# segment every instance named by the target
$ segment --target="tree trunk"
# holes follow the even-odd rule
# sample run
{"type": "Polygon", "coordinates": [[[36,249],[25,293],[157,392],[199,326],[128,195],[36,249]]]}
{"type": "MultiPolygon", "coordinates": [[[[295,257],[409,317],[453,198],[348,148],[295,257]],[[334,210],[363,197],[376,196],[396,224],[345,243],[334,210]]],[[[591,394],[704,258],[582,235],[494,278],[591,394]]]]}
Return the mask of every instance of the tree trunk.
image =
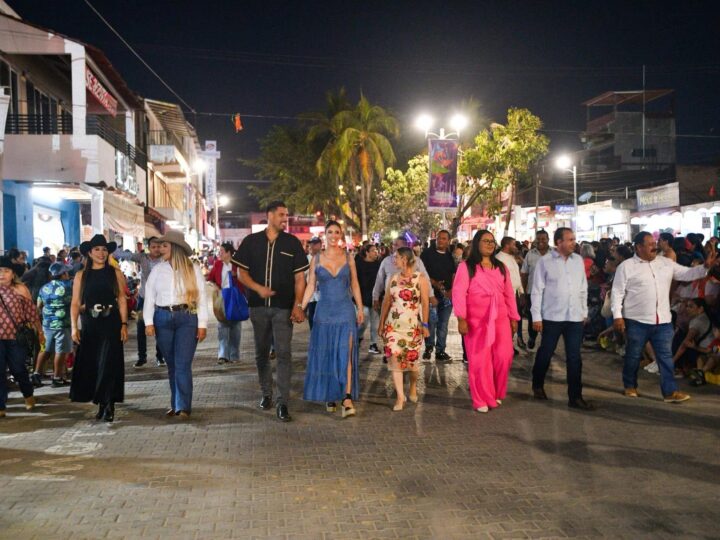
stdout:
{"type": "Polygon", "coordinates": [[[360,182],[361,194],[361,235],[363,241],[368,238],[367,204],[366,193],[366,186],[365,181],[361,178],[360,182]]]}
{"type": "Polygon", "coordinates": [[[513,208],[513,204],[516,190],[515,182],[513,181],[510,185],[511,193],[508,202],[508,209],[505,223],[504,234],[506,236],[508,236],[509,229],[509,225],[512,213],[513,208]]]}

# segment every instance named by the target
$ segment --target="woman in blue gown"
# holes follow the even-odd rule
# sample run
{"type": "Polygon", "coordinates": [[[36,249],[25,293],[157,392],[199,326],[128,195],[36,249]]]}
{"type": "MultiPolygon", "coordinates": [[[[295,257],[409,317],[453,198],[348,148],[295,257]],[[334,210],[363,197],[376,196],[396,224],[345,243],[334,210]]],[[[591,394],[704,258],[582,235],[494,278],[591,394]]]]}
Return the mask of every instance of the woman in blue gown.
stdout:
{"type": "Polygon", "coordinates": [[[344,235],[340,224],[330,220],[325,227],[326,250],[311,259],[307,286],[302,305],[304,309],[317,287],[319,293],[310,340],[303,398],[309,401],[325,402],[327,412],[336,411],[336,402],[341,401],[342,418],[355,415],[354,400],[358,398],[359,377],[358,372],[358,327],[363,321],[363,310],[355,307],[363,305],[354,260],[343,247],[344,235]]]}

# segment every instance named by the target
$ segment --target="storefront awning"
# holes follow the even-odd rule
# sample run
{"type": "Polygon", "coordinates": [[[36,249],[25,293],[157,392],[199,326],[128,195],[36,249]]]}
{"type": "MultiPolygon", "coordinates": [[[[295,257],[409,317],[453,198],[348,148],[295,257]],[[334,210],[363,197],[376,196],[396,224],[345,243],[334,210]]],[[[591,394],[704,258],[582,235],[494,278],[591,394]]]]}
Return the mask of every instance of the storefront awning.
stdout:
{"type": "Polygon", "coordinates": [[[121,195],[117,195],[110,191],[105,191],[103,199],[103,221],[104,228],[139,238],[145,238],[145,229],[144,208],[131,200],[121,195]]]}

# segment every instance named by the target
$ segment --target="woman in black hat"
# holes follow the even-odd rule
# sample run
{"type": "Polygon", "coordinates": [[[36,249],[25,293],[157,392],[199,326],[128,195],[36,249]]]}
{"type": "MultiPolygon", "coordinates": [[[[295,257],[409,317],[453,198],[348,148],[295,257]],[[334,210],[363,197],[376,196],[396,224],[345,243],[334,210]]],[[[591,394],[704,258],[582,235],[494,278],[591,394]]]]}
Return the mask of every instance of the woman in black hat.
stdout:
{"type": "Polygon", "coordinates": [[[124,400],[124,367],[123,344],[128,338],[127,323],[128,317],[125,293],[125,281],[123,273],[109,265],[109,255],[118,247],[115,242],[107,242],[103,235],[97,234],[90,241],[81,243],[80,252],[88,258],[84,269],[75,275],[71,308],[71,329],[73,341],[79,345],[76,356],[70,391],[71,401],[82,402],[91,401],[99,406],[95,419],[112,422],[114,418],[114,404],[124,400]],[[78,331],[78,318],[82,314],[82,331],[78,331]]]}
{"type": "Polygon", "coordinates": [[[17,342],[17,330],[19,326],[28,324],[33,325],[41,340],[43,339],[38,313],[32,301],[30,293],[26,286],[17,282],[17,277],[23,273],[23,266],[13,263],[9,257],[2,256],[0,260],[0,418],[4,417],[8,392],[6,380],[6,368],[14,376],[24,397],[26,409],[31,410],[35,405],[33,390],[25,364],[28,352],[21,343],[17,342]]]}

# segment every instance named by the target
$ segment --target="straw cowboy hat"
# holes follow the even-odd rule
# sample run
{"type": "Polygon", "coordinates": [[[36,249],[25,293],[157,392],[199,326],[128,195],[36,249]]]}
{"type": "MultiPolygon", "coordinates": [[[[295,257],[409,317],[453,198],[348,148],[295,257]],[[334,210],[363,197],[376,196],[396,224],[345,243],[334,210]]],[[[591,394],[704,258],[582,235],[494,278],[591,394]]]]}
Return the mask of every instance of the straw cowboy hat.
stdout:
{"type": "Polygon", "coordinates": [[[117,242],[107,242],[106,238],[101,234],[95,234],[90,241],[86,241],[80,244],[79,249],[82,255],[87,256],[90,251],[95,247],[107,247],[108,254],[112,254],[117,248],[117,242]]]}
{"type": "Polygon", "coordinates": [[[189,244],[185,241],[184,236],[180,231],[172,230],[168,230],[166,234],[158,239],[159,242],[167,242],[175,245],[182,249],[188,257],[192,255],[193,251],[189,244]]]}

